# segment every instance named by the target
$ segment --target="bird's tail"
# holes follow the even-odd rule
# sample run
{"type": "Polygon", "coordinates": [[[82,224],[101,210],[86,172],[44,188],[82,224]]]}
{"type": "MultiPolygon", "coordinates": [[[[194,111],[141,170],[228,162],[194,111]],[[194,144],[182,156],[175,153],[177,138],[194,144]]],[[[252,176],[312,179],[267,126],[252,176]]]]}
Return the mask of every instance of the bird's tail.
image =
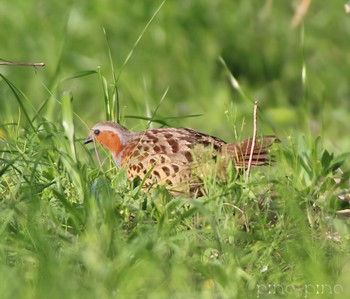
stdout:
{"type": "Polygon", "coordinates": [[[280,142],[276,136],[270,135],[256,138],[253,144],[253,138],[245,140],[241,142],[237,143],[230,143],[225,146],[224,150],[228,155],[234,159],[235,167],[240,168],[247,168],[250,158],[251,152],[252,151],[252,154],[251,166],[260,166],[267,165],[271,162],[271,158],[269,156],[269,149],[273,143],[280,142]],[[253,152],[252,149],[252,145],[253,147],[253,152]]]}

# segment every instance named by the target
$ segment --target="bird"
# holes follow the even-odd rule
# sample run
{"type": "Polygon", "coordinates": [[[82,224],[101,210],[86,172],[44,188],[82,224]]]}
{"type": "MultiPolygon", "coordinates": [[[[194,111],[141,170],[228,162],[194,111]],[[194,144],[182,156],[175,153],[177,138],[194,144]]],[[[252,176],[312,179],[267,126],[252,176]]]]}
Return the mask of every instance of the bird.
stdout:
{"type": "Polygon", "coordinates": [[[220,180],[224,180],[227,175],[227,169],[230,162],[238,172],[247,168],[251,157],[251,166],[261,166],[270,164],[269,149],[273,143],[280,141],[273,134],[253,139],[249,139],[239,142],[228,143],[221,139],[189,128],[161,128],[149,129],[139,132],[132,132],[117,122],[105,121],[94,125],[88,137],[84,140],[84,144],[92,143],[101,145],[110,151],[116,165],[126,171],[128,179],[132,181],[138,178],[143,182],[144,187],[160,185],[164,185],[170,192],[181,194],[187,193],[201,195],[200,189],[203,184],[204,176],[209,175],[217,176],[220,180]]]}

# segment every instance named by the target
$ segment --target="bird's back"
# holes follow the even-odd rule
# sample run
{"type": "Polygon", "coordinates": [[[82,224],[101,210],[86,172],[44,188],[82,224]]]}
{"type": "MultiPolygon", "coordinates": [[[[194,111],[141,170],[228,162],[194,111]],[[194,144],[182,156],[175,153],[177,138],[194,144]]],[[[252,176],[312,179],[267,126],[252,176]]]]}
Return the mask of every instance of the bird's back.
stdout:
{"type": "Polygon", "coordinates": [[[198,186],[198,179],[194,178],[193,174],[195,169],[199,163],[196,158],[196,152],[200,152],[202,157],[203,152],[212,159],[220,152],[225,142],[218,138],[185,128],[178,129],[174,128],[166,128],[162,129],[153,129],[142,132],[136,133],[129,140],[125,146],[121,154],[121,162],[122,168],[126,169],[129,178],[133,179],[137,176],[145,180],[146,185],[154,183],[166,185],[171,188],[178,191],[193,190],[198,186]]]}
{"type": "Polygon", "coordinates": [[[216,176],[221,180],[227,176],[226,166],[232,161],[236,169],[246,169],[251,156],[251,166],[259,166],[269,164],[268,150],[272,144],[279,140],[274,136],[267,136],[253,140],[251,139],[236,143],[227,143],[221,139],[186,128],[163,128],[161,129],[152,129],[137,133],[133,133],[125,145],[118,158],[121,162],[121,167],[127,171],[128,177],[132,180],[137,177],[144,181],[145,185],[148,186],[153,184],[166,185],[169,190],[183,192],[195,192],[202,183],[203,176],[216,176]]]}

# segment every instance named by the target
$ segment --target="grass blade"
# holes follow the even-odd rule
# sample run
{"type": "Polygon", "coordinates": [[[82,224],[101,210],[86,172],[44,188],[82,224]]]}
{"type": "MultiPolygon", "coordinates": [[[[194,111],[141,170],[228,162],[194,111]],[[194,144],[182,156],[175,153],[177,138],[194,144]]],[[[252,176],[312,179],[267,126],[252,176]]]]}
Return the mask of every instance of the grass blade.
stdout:
{"type": "MultiPolygon", "coordinates": [[[[30,103],[29,99],[23,94],[23,92],[18,89],[12,82],[7,79],[4,75],[0,74],[0,77],[5,81],[12,91],[19,105],[27,120],[33,131],[34,132],[36,132],[36,130],[32,121],[29,115],[28,109],[26,105],[23,100],[23,99],[30,103]]],[[[33,110],[35,110],[33,106],[31,105],[33,110]]]]}
{"type": "Polygon", "coordinates": [[[64,132],[69,141],[70,146],[71,154],[75,162],[77,161],[76,158],[76,153],[74,139],[74,131],[73,112],[72,103],[73,97],[69,94],[64,94],[61,100],[62,102],[62,123],[64,130],[64,132]]]}

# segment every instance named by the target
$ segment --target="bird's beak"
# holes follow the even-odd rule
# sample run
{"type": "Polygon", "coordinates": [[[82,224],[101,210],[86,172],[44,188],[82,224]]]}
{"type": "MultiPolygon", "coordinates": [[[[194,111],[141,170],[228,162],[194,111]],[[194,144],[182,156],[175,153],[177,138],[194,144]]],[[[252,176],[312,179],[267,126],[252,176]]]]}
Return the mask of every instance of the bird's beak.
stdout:
{"type": "Polygon", "coordinates": [[[84,141],[84,144],[87,144],[93,142],[93,137],[92,136],[88,136],[84,141]]]}

